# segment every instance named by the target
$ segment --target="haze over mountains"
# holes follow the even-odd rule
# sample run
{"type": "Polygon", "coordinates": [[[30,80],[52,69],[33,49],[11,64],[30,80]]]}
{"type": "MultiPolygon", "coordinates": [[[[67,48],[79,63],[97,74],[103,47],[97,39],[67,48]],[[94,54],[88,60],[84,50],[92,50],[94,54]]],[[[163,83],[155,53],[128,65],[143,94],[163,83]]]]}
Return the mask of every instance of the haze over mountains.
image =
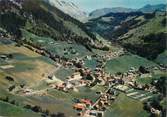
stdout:
{"type": "Polygon", "coordinates": [[[98,9],[94,11],[92,11],[89,15],[90,17],[95,18],[105,15],[112,12],[113,13],[122,13],[120,12],[126,13],[138,11],[140,11],[144,13],[151,13],[157,10],[164,11],[166,11],[167,6],[165,4],[151,5],[147,4],[149,5],[146,5],[143,7],[139,9],[135,9],[127,8],[119,7],[111,8],[113,7],[109,8],[98,9]]]}
{"type": "Polygon", "coordinates": [[[156,10],[165,11],[167,7],[166,8],[166,4],[150,5],[151,4],[146,5],[141,8],[137,9],[128,8],[120,7],[113,7],[113,9],[111,5],[111,8],[104,8],[95,10],[89,13],[84,12],[84,10],[83,10],[73,2],[69,0],[44,0],[53,6],[57,8],[65,13],[78,20],[82,22],[86,22],[88,19],[95,18],[102,16],[111,12],[114,13],[124,12],[126,13],[131,12],[140,11],[144,13],[150,13],[155,11],[156,10]]]}

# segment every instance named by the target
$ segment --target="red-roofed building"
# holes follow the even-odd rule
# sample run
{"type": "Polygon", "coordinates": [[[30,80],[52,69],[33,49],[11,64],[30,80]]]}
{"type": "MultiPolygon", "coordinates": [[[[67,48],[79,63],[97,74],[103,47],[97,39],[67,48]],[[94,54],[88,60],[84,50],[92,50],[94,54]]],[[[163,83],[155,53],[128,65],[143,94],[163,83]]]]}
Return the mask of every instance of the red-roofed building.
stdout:
{"type": "Polygon", "coordinates": [[[89,106],[92,105],[92,101],[88,99],[81,99],[80,102],[85,104],[89,106]]]}
{"type": "Polygon", "coordinates": [[[74,109],[79,110],[85,110],[86,106],[85,104],[81,103],[76,103],[78,104],[74,104],[73,107],[74,109]]]}

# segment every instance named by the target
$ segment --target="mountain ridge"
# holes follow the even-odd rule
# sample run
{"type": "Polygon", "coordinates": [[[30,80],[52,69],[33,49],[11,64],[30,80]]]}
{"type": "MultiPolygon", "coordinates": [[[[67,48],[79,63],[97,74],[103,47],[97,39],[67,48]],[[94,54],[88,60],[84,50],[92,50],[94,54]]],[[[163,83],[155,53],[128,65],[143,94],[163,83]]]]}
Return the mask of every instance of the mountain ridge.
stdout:
{"type": "Polygon", "coordinates": [[[96,18],[107,14],[112,12],[113,13],[123,13],[136,12],[151,13],[157,10],[166,11],[167,5],[165,4],[160,4],[152,5],[148,4],[142,7],[143,8],[135,9],[122,7],[118,7],[108,8],[97,9],[93,11],[89,14],[90,18],[96,18]]]}
{"type": "Polygon", "coordinates": [[[56,7],[65,13],[69,15],[74,18],[79,19],[77,20],[84,21],[87,17],[87,16],[86,12],[85,12],[79,8],[76,4],[70,1],[60,0],[44,0],[53,6],[56,7]]]}
{"type": "Polygon", "coordinates": [[[165,38],[166,34],[167,34],[165,29],[166,25],[166,12],[160,11],[155,11],[157,12],[149,13],[136,12],[124,13],[110,13],[100,17],[89,20],[86,24],[88,28],[89,29],[94,32],[96,32],[104,38],[114,42],[118,43],[123,46],[130,51],[143,57],[145,57],[149,59],[154,59],[161,53],[166,49],[165,44],[165,38]]]}

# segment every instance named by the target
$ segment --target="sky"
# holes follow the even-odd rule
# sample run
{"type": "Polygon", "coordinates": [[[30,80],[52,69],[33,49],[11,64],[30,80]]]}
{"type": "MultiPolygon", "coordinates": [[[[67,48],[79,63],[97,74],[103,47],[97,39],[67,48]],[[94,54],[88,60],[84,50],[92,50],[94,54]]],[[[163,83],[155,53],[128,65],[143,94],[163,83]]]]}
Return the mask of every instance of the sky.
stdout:
{"type": "Polygon", "coordinates": [[[73,2],[85,11],[88,12],[90,12],[96,9],[104,8],[119,7],[135,8],[140,8],[147,4],[155,4],[166,3],[167,1],[167,0],[69,0],[73,2]]]}

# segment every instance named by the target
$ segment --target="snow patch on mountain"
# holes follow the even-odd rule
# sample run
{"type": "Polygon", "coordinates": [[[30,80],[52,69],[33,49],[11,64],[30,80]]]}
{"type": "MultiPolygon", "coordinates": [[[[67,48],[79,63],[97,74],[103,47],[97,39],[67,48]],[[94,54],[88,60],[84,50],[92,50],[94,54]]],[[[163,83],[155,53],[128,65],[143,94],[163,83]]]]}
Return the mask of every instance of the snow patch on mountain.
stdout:
{"type": "Polygon", "coordinates": [[[85,20],[87,16],[87,14],[77,6],[77,5],[70,1],[66,0],[44,0],[46,1],[52,5],[53,6],[59,9],[65,13],[76,19],[80,20],[81,21],[85,20]]]}

